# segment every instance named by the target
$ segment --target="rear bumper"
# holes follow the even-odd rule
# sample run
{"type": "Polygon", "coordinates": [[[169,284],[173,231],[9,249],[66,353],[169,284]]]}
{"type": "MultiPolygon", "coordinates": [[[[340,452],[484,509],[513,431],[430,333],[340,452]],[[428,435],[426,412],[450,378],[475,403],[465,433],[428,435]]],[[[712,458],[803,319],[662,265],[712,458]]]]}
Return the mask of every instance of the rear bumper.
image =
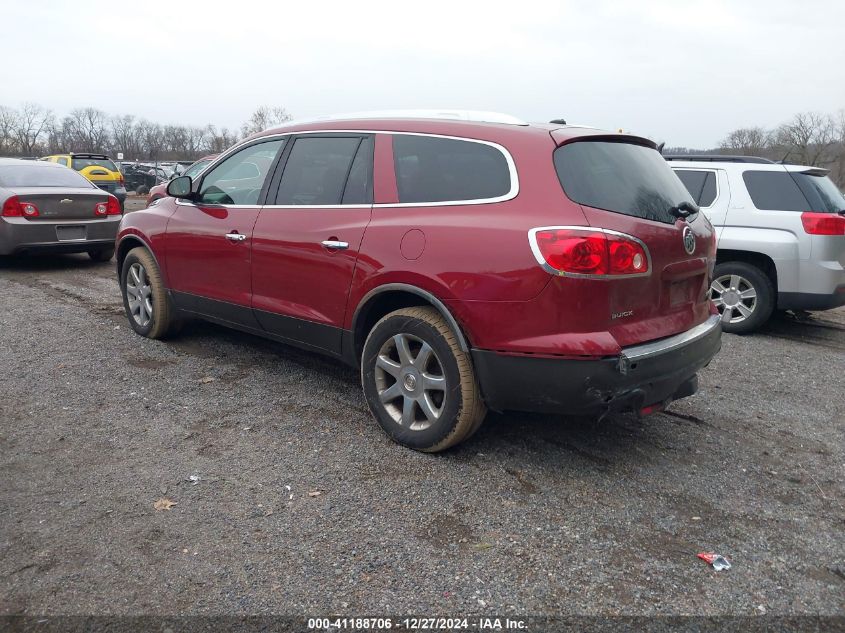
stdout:
{"type": "Polygon", "coordinates": [[[839,307],[845,305],[845,285],[841,285],[832,293],[821,294],[811,293],[789,292],[782,292],[778,293],[778,308],[784,310],[827,310],[839,307]]]}
{"type": "Polygon", "coordinates": [[[645,406],[664,403],[691,395],[697,391],[697,372],[709,363],[721,347],[721,329],[719,317],[714,314],[706,322],[686,332],[658,341],[624,349],[619,356],[582,360],[575,360],[499,354],[495,352],[473,349],[472,354],[481,389],[488,407],[494,410],[518,410],[551,413],[592,414],[610,411],[639,410],[645,406]]]}
{"type": "Polygon", "coordinates": [[[0,218],[0,255],[7,255],[26,251],[31,252],[84,252],[92,249],[113,247],[122,216],[110,216],[106,218],[88,221],[70,220],[66,222],[48,221],[31,221],[24,218],[0,218]],[[68,227],[83,228],[82,237],[75,239],[62,239],[61,230],[68,227]]]}

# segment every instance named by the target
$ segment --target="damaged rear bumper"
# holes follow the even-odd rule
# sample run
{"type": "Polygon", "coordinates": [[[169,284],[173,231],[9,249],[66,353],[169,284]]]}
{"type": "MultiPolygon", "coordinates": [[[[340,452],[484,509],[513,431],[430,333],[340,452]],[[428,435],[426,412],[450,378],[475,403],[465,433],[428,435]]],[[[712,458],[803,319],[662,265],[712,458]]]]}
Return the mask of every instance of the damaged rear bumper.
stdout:
{"type": "Polygon", "coordinates": [[[661,340],[623,349],[619,356],[582,360],[499,354],[495,352],[473,349],[472,354],[478,380],[488,407],[494,410],[519,410],[552,413],[581,414],[599,414],[611,411],[640,410],[653,404],[662,404],[694,394],[697,390],[697,372],[709,363],[721,347],[721,327],[718,315],[713,315],[708,320],[686,332],[661,340]]]}

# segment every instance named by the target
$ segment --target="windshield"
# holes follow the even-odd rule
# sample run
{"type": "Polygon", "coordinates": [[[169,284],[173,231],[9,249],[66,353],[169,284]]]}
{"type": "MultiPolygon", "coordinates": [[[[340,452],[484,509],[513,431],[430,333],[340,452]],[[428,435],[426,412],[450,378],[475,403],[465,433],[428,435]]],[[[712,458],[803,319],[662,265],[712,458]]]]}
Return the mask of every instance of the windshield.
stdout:
{"type": "Polygon", "coordinates": [[[209,159],[204,159],[196,162],[190,167],[181,175],[186,176],[194,177],[212,161],[209,159]]]}
{"type": "Polygon", "coordinates": [[[0,186],[12,188],[17,187],[46,187],[89,188],[94,187],[89,181],[75,171],[64,167],[39,165],[33,165],[0,166],[0,186]]]}
{"type": "Polygon", "coordinates": [[[110,160],[106,158],[81,158],[73,157],[71,166],[75,170],[80,171],[88,167],[102,167],[111,171],[118,171],[114,163],[110,160]]]}
{"type": "Polygon", "coordinates": [[[562,146],[554,152],[554,162],[558,177],[567,196],[575,202],[588,206],[631,216],[671,224],[675,224],[676,218],[669,210],[682,202],[694,203],[686,188],[657,151],[649,147],[622,142],[577,141],[562,146]]]}
{"type": "Polygon", "coordinates": [[[845,197],[827,176],[792,172],[792,176],[807,199],[811,208],[806,210],[837,213],[845,209],[845,197]]]}

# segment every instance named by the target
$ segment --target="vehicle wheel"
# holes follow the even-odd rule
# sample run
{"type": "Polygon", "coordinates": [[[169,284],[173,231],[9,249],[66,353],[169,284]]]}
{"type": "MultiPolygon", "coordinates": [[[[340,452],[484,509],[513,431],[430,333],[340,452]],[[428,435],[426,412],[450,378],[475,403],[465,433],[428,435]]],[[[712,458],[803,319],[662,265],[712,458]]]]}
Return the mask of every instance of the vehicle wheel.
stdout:
{"type": "Polygon", "coordinates": [[[105,249],[88,250],[88,254],[91,259],[96,262],[106,262],[110,261],[113,257],[115,252],[115,248],[109,248],[105,249]]]}
{"type": "Polygon", "coordinates": [[[126,314],[130,324],[137,333],[147,338],[158,339],[174,333],[178,328],[178,322],[174,316],[174,311],[169,301],[159,268],[151,254],[143,246],[131,250],[126,256],[121,271],[120,282],[126,314]]]}
{"type": "Polygon", "coordinates": [[[426,452],[438,452],[464,441],[478,429],[486,413],[469,354],[461,350],[454,332],[439,312],[431,307],[415,307],[395,311],[382,318],[371,330],[365,343],[361,362],[362,386],[370,408],[382,428],[396,442],[410,448],[426,452]]]}
{"type": "Polygon", "coordinates": [[[135,193],[138,195],[145,195],[149,193],[149,189],[150,188],[145,185],[140,185],[136,188],[135,193]]]}
{"type": "Polygon", "coordinates": [[[727,262],[716,265],[714,279],[711,285],[711,298],[722,316],[722,329],[726,332],[740,334],[753,332],[769,319],[774,308],[774,290],[772,282],[766,274],[758,268],[745,262],[727,262]]]}

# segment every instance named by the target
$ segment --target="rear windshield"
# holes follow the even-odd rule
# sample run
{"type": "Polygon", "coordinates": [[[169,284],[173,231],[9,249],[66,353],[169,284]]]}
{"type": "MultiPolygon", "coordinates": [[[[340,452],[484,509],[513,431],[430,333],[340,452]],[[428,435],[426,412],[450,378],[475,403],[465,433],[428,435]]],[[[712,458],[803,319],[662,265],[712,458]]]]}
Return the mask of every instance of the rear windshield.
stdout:
{"type": "Polygon", "coordinates": [[[805,173],[781,171],[764,171],[750,170],[743,173],[743,178],[749,193],[756,208],[763,210],[802,211],[829,212],[835,213],[845,208],[845,198],[828,177],[805,173]]]}
{"type": "Polygon", "coordinates": [[[102,167],[111,171],[118,171],[114,163],[110,160],[106,158],[81,158],[73,157],[71,166],[75,170],[80,171],[88,167],[102,167]]]}
{"type": "Polygon", "coordinates": [[[677,218],[670,213],[670,209],[682,202],[693,202],[690,194],[659,153],[652,148],[623,142],[577,141],[562,146],[554,152],[554,162],[558,177],[567,196],[579,204],[640,218],[673,224],[677,218]]]}
{"type": "Polygon", "coordinates": [[[40,165],[33,165],[0,166],[0,186],[11,188],[20,187],[69,187],[82,188],[94,187],[89,181],[76,172],[65,167],[40,165]]]}

